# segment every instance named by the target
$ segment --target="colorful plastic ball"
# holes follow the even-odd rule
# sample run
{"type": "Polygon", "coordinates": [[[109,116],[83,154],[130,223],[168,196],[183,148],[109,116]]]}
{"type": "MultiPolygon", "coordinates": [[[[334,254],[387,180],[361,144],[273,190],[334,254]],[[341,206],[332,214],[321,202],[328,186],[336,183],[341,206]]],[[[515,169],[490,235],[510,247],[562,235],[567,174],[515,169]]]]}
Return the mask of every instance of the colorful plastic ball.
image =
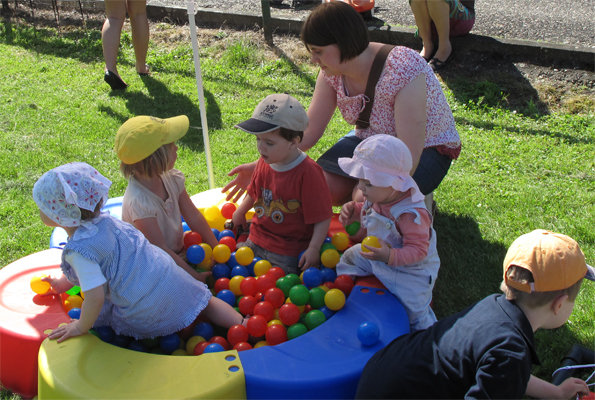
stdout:
{"type": "Polygon", "coordinates": [[[231,251],[235,250],[236,248],[236,242],[234,238],[230,236],[221,236],[219,240],[219,244],[227,246],[230,250],[231,251]]]}
{"type": "Polygon", "coordinates": [[[187,223],[186,222],[182,222],[183,232],[186,232],[191,231],[191,230],[187,223]]]}
{"type": "Polygon", "coordinates": [[[287,328],[287,332],[288,340],[290,340],[300,336],[308,332],[307,328],[304,324],[300,323],[296,323],[287,328]]]}
{"type": "Polygon", "coordinates": [[[239,296],[243,294],[242,293],[240,287],[242,280],[243,282],[244,276],[239,275],[235,275],[230,281],[229,284],[229,288],[235,296],[239,296]]]}
{"type": "Polygon", "coordinates": [[[227,263],[230,267],[231,268],[236,267],[234,266],[240,265],[237,261],[235,256],[236,254],[236,252],[232,250],[230,254],[230,257],[227,263]]]}
{"type": "Polygon", "coordinates": [[[337,250],[335,246],[331,243],[324,243],[321,247],[320,254],[325,253],[323,252],[330,249],[334,250],[337,250]]]}
{"type": "Polygon", "coordinates": [[[140,340],[143,345],[150,349],[154,348],[159,346],[159,338],[146,338],[140,340]]]}
{"type": "Polygon", "coordinates": [[[200,245],[201,242],[202,244],[202,239],[201,235],[197,232],[191,231],[189,231],[184,234],[183,241],[185,250],[189,248],[193,245],[200,245]]]}
{"type": "Polygon", "coordinates": [[[44,294],[49,291],[51,287],[50,283],[42,281],[41,278],[45,278],[48,276],[44,274],[37,274],[32,277],[32,278],[30,282],[30,286],[33,292],[37,294],[44,294]]]}
{"type": "Polygon", "coordinates": [[[309,290],[309,296],[308,305],[312,307],[311,308],[315,309],[319,309],[321,307],[325,306],[324,297],[325,299],[326,291],[322,289],[319,287],[315,287],[309,290]]]}
{"type": "Polygon", "coordinates": [[[247,295],[248,296],[243,296],[240,300],[238,305],[239,307],[240,313],[244,315],[253,315],[254,313],[254,309],[255,305],[259,302],[255,297],[247,295]]]}
{"type": "Polygon", "coordinates": [[[254,272],[255,276],[260,276],[265,274],[268,273],[272,266],[270,262],[266,260],[260,260],[255,264],[254,268],[254,272]]]}
{"type": "Polygon", "coordinates": [[[229,343],[224,337],[220,336],[213,336],[209,341],[209,343],[216,343],[220,345],[226,351],[230,349],[230,347],[229,343]]]}
{"type": "Polygon", "coordinates": [[[167,354],[164,350],[159,347],[154,347],[156,348],[151,348],[149,352],[152,354],[163,355],[167,355],[167,354]]]}
{"type": "Polygon", "coordinates": [[[247,350],[251,350],[253,348],[249,343],[245,342],[238,342],[240,343],[236,343],[233,347],[233,350],[235,350],[239,352],[247,350]]]}
{"type": "Polygon", "coordinates": [[[335,247],[338,251],[345,251],[349,246],[349,238],[347,234],[343,232],[338,232],[333,235],[331,242],[335,247]]]}
{"type": "Polygon", "coordinates": [[[324,306],[322,307],[320,307],[319,310],[320,311],[325,315],[326,319],[327,320],[331,318],[331,317],[336,313],[328,308],[329,307],[324,306]]]}
{"type": "Polygon", "coordinates": [[[349,296],[354,286],[354,282],[351,276],[347,275],[338,275],[334,282],[334,287],[342,291],[345,295],[345,296],[349,296]]]}
{"type": "Polygon", "coordinates": [[[282,268],[278,267],[272,267],[269,271],[268,273],[273,275],[277,280],[283,277],[285,277],[285,272],[282,268]]]}
{"type": "Polygon", "coordinates": [[[203,342],[198,343],[195,347],[192,354],[196,355],[200,355],[203,354],[206,347],[213,344],[207,341],[203,341],[203,342]]]}
{"type": "Polygon", "coordinates": [[[256,278],[252,277],[248,276],[250,277],[245,277],[242,281],[240,285],[240,289],[243,295],[252,296],[256,295],[257,289],[257,282],[256,278]]]}
{"type": "Polygon", "coordinates": [[[305,252],[305,250],[301,252],[300,252],[298,256],[298,261],[301,260],[302,257],[305,252]]]}
{"type": "Polygon", "coordinates": [[[236,265],[236,266],[232,268],[231,273],[232,277],[239,276],[245,277],[249,277],[250,275],[248,268],[244,266],[240,265],[236,265]]]}
{"type": "Polygon", "coordinates": [[[202,243],[201,242],[200,247],[202,247],[205,253],[204,259],[210,261],[212,257],[213,251],[210,245],[206,243],[202,243]]]}
{"type": "Polygon", "coordinates": [[[276,287],[267,290],[264,294],[265,301],[269,302],[273,307],[275,309],[279,308],[280,307],[284,304],[285,300],[285,296],[282,290],[276,287]]]}
{"type": "Polygon", "coordinates": [[[265,334],[268,327],[266,318],[261,315],[254,315],[248,319],[247,324],[248,332],[254,337],[260,337],[265,334]]]}
{"type": "Polygon", "coordinates": [[[217,220],[221,216],[221,212],[217,206],[209,206],[211,207],[207,207],[204,211],[204,215],[207,222],[213,222],[217,220]]]}
{"type": "Polygon", "coordinates": [[[238,343],[243,342],[247,342],[249,338],[249,334],[248,329],[244,326],[238,324],[231,327],[228,331],[227,335],[227,339],[230,345],[234,346],[238,343]]]}
{"type": "Polygon", "coordinates": [[[233,215],[237,208],[236,204],[230,203],[225,203],[221,208],[221,214],[224,218],[228,219],[232,219],[233,215]]]}
{"type": "Polygon", "coordinates": [[[216,280],[214,287],[215,293],[219,293],[222,290],[229,289],[229,284],[230,280],[226,278],[218,278],[220,279],[216,280]]]}
{"type": "Polygon", "coordinates": [[[234,239],[234,240],[236,239],[236,235],[235,234],[232,230],[228,229],[225,229],[221,231],[219,239],[221,239],[224,237],[230,237],[234,239]]]}
{"type": "Polygon", "coordinates": [[[149,348],[144,345],[140,340],[133,340],[129,343],[128,348],[129,349],[135,351],[147,353],[149,352],[149,348]]]}
{"type": "Polygon", "coordinates": [[[332,268],[330,268],[322,267],[320,271],[321,271],[322,277],[322,283],[329,282],[334,282],[337,276],[336,270],[332,268]]]}
{"type": "Polygon", "coordinates": [[[231,253],[230,246],[229,248],[227,245],[219,244],[213,248],[213,257],[217,263],[224,263],[228,261],[230,257],[231,253]]]}
{"type": "Polygon", "coordinates": [[[333,249],[327,249],[322,253],[321,258],[321,263],[327,268],[335,268],[338,263],[340,260],[340,255],[337,250],[333,249]]]}
{"type": "Polygon", "coordinates": [[[199,245],[194,244],[196,245],[192,245],[187,249],[186,254],[186,256],[189,262],[193,264],[199,264],[203,261],[205,260],[205,250],[199,245]]]}
{"type": "Polygon", "coordinates": [[[81,309],[79,308],[73,308],[68,311],[68,314],[71,319],[80,319],[81,311],[81,309]]]}
{"type": "MultiPolygon", "coordinates": [[[[82,292],[80,287],[75,285],[70,289],[67,291],[65,292],[69,295],[76,295],[82,292]]],[[[84,295],[82,298],[84,299],[84,295]]]]}
{"type": "Polygon", "coordinates": [[[330,289],[330,288],[326,286],[324,284],[320,285],[317,287],[323,290],[324,290],[325,293],[329,291],[330,289]]]}
{"type": "Polygon", "coordinates": [[[218,298],[224,301],[233,307],[235,305],[236,299],[234,294],[231,290],[225,289],[223,289],[217,293],[217,298],[218,298]]]}
{"type": "Polygon", "coordinates": [[[323,244],[326,243],[331,243],[332,238],[328,236],[326,236],[324,240],[323,244]]]}
{"type": "Polygon", "coordinates": [[[236,254],[236,261],[241,265],[246,266],[250,264],[253,260],[254,258],[254,253],[253,251],[250,247],[244,246],[237,249],[236,254]]]}
{"type": "Polygon", "coordinates": [[[373,345],[379,340],[380,332],[378,327],[374,322],[366,321],[359,326],[357,332],[357,336],[361,343],[367,346],[373,345]]]}
{"type": "Polygon", "coordinates": [[[281,325],[274,325],[268,327],[265,333],[265,337],[267,342],[270,346],[273,346],[287,341],[288,339],[287,331],[285,327],[281,325]]]}
{"type": "Polygon", "coordinates": [[[210,340],[213,337],[214,333],[213,327],[208,323],[204,322],[201,322],[196,325],[193,332],[193,336],[199,336],[203,337],[206,341],[210,340]]]}
{"type": "Polygon", "coordinates": [[[225,278],[230,279],[231,277],[231,270],[229,266],[227,264],[223,263],[219,263],[214,266],[211,271],[212,271],[212,275],[213,279],[217,280],[221,278],[225,278]]]}
{"type": "Polygon", "coordinates": [[[258,342],[254,345],[254,349],[261,348],[259,347],[264,347],[268,346],[268,343],[264,340],[258,342]]]}
{"type": "Polygon", "coordinates": [[[171,354],[173,356],[187,356],[189,355],[185,349],[176,349],[178,350],[174,350],[171,354]]]}
{"type": "Polygon", "coordinates": [[[312,311],[308,312],[305,318],[305,324],[308,329],[308,330],[312,330],[320,325],[326,321],[326,318],[323,313],[319,310],[310,310],[312,311]]]}
{"type": "Polygon", "coordinates": [[[113,330],[110,326],[98,326],[100,327],[95,327],[94,330],[98,333],[98,337],[104,342],[109,343],[114,339],[115,334],[113,330]]]}
{"type": "Polygon", "coordinates": [[[278,319],[272,319],[267,323],[268,327],[275,325],[277,325],[286,326],[278,319]]]}
{"type": "Polygon", "coordinates": [[[269,289],[275,287],[276,282],[276,278],[271,274],[265,274],[260,276],[259,276],[257,280],[257,290],[262,293],[264,293],[269,289]]]}
{"type": "Polygon", "coordinates": [[[308,288],[304,285],[296,285],[290,289],[289,297],[292,303],[299,306],[304,305],[308,302],[309,298],[309,292],[308,288]]]}
{"type": "Polygon", "coordinates": [[[194,349],[198,343],[207,341],[201,336],[193,336],[188,339],[188,340],[185,347],[188,354],[192,354],[194,353],[194,349]]]}
{"type": "Polygon", "coordinates": [[[356,235],[359,230],[361,225],[360,222],[356,221],[346,226],[345,229],[348,235],[352,236],[356,235]]]}
{"type": "Polygon", "coordinates": [[[225,351],[224,347],[222,346],[218,343],[211,343],[204,348],[203,354],[210,353],[222,352],[225,351]]]}
{"type": "Polygon", "coordinates": [[[69,296],[65,299],[64,303],[64,307],[66,311],[67,312],[74,308],[82,308],[83,299],[80,296],[74,295],[73,296],[69,296]]]}
{"type": "Polygon", "coordinates": [[[323,285],[324,286],[328,288],[328,289],[332,289],[336,287],[335,286],[334,282],[324,282],[323,285]]]}
{"type": "Polygon", "coordinates": [[[219,232],[219,230],[215,228],[211,228],[211,232],[212,231],[214,235],[216,240],[219,241],[220,230],[219,232]]]}
{"type": "Polygon", "coordinates": [[[380,248],[381,246],[379,242],[377,237],[373,236],[366,236],[368,237],[364,238],[361,244],[361,248],[362,252],[371,252],[365,246],[373,247],[376,248],[380,248]]]}
{"type": "Polygon", "coordinates": [[[289,326],[294,324],[298,322],[301,313],[298,307],[294,304],[283,304],[279,309],[279,318],[285,325],[289,326]]]}
{"type": "Polygon", "coordinates": [[[285,276],[290,279],[293,283],[293,285],[297,285],[302,284],[302,282],[300,278],[297,274],[290,273],[285,276]]]}
{"type": "Polygon", "coordinates": [[[272,305],[272,304],[267,301],[261,301],[254,306],[254,315],[259,315],[263,316],[266,320],[267,322],[274,318],[274,309],[272,305]]]}
{"type": "Polygon", "coordinates": [[[341,290],[337,289],[330,289],[325,295],[325,304],[329,309],[333,311],[337,311],[342,308],[345,304],[345,294],[341,290]]]}
{"type": "Polygon", "coordinates": [[[284,277],[278,278],[276,282],[276,287],[282,290],[284,294],[285,297],[288,297],[290,289],[294,286],[293,281],[285,276],[284,277]]]}
{"type": "Polygon", "coordinates": [[[302,275],[303,284],[310,289],[319,286],[322,282],[322,274],[320,270],[312,267],[305,270],[302,275]]]}
{"type": "Polygon", "coordinates": [[[180,338],[177,334],[173,333],[162,337],[160,339],[160,347],[166,352],[171,354],[176,349],[180,348],[181,343],[181,339],[180,338]]]}

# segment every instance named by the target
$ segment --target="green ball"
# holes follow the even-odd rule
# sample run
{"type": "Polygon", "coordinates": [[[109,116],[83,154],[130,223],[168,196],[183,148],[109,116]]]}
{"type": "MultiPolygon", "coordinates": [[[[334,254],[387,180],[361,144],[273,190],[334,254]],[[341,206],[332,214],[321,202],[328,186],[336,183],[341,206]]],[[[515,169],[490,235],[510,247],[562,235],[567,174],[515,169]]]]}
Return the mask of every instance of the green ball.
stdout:
{"type": "Polygon", "coordinates": [[[301,285],[296,285],[290,289],[289,297],[292,303],[298,306],[304,305],[308,302],[309,298],[309,292],[308,288],[304,285],[300,284],[301,285]]]}
{"type": "Polygon", "coordinates": [[[72,288],[65,292],[69,295],[78,295],[80,293],[81,289],[79,286],[73,286],[72,288]]]}
{"type": "Polygon", "coordinates": [[[302,283],[300,277],[296,274],[288,274],[287,273],[286,278],[289,278],[293,284],[293,286],[298,285],[302,283]]]}
{"type": "Polygon", "coordinates": [[[356,221],[350,224],[345,227],[346,232],[351,236],[354,236],[359,230],[361,225],[360,222],[356,221]]]}
{"type": "Polygon", "coordinates": [[[320,254],[322,254],[325,250],[332,249],[337,250],[335,246],[331,243],[324,243],[321,247],[320,254]]]}
{"type": "Polygon", "coordinates": [[[151,349],[159,346],[159,338],[147,338],[145,339],[141,339],[140,342],[148,348],[151,349]]]}
{"type": "Polygon", "coordinates": [[[308,332],[307,328],[304,324],[300,323],[296,323],[288,327],[287,332],[287,336],[289,341],[290,340],[300,336],[308,332]]]}
{"type": "Polygon", "coordinates": [[[90,329],[89,332],[90,333],[95,336],[101,339],[100,335],[99,334],[96,330],[92,329],[90,329]]]}
{"type": "Polygon", "coordinates": [[[298,321],[298,322],[304,325],[305,325],[305,319],[307,314],[306,313],[302,313],[301,315],[300,313],[300,317],[298,321]]]}
{"type": "Polygon", "coordinates": [[[276,287],[282,290],[286,299],[289,295],[289,293],[291,289],[294,285],[293,280],[289,277],[285,276],[280,278],[276,281],[276,287]]]}
{"type": "Polygon", "coordinates": [[[325,306],[324,297],[325,299],[326,291],[319,287],[314,287],[316,288],[312,288],[309,292],[309,297],[308,304],[314,309],[318,309],[324,306],[325,306]]]}
{"type": "Polygon", "coordinates": [[[158,347],[151,348],[149,352],[152,354],[164,355],[168,355],[170,354],[166,352],[158,346],[158,347]]]}
{"type": "Polygon", "coordinates": [[[326,321],[326,318],[323,312],[319,310],[313,310],[309,312],[308,312],[305,318],[305,324],[308,329],[308,330],[312,330],[320,325],[326,321]]]}

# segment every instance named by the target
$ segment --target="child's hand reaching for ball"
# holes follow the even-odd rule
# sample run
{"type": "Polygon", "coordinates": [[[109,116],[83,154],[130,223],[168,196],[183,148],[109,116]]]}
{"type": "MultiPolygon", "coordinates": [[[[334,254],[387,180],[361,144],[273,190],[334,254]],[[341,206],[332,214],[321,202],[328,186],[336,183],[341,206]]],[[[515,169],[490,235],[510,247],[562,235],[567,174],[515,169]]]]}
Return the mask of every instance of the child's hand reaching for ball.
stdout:
{"type": "Polygon", "coordinates": [[[380,246],[379,248],[366,245],[366,244],[362,243],[362,250],[360,253],[364,258],[375,261],[380,261],[384,263],[388,264],[390,256],[390,252],[391,248],[382,240],[378,239],[380,246]],[[363,249],[369,250],[367,251],[363,249]]]}
{"type": "Polygon", "coordinates": [[[62,275],[59,279],[51,276],[41,278],[41,281],[49,283],[51,286],[49,290],[45,293],[41,296],[45,296],[63,293],[71,289],[74,286],[67,279],[65,275],[62,275]]]}

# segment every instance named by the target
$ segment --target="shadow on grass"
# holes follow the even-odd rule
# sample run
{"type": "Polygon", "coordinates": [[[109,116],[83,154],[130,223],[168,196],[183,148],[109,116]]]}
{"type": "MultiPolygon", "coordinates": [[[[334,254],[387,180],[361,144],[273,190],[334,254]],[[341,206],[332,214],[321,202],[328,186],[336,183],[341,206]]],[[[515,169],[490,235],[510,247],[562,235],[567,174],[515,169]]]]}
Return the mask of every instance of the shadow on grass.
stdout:
{"type": "MultiPolygon", "coordinates": [[[[201,117],[198,102],[194,103],[187,95],[171,92],[166,85],[150,76],[145,76],[141,78],[149,92],[149,95],[141,92],[113,91],[109,95],[119,97],[126,101],[126,106],[132,115],[147,115],[147,110],[159,110],[159,114],[154,116],[161,118],[168,118],[184,114],[189,117],[191,129],[188,134],[178,141],[194,151],[204,151],[204,144],[201,129],[195,129],[201,127],[201,117]]],[[[207,106],[206,111],[209,131],[222,128],[221,111],[214,96],[205,90],[204,95],[207,106]]],[[[129,117],[115,111],[109,106],[100,106],[99,110],[124,123],[129,117]]]]}

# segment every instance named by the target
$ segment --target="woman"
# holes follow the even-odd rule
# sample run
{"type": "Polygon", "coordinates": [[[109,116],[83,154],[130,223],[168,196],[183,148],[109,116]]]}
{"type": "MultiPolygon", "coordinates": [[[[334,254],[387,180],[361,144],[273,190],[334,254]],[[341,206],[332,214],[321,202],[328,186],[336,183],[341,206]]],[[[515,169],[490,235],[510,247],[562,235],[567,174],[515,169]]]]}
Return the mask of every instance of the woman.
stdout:
{"type": "MultiPolygon", "coordinates": [[[[383,72],[376,86],[375,99],[370,118],[370,127],[366,129],[356,129],[341,139],[317,160],[323,169],[335,205],[339,206],[352,199],[362,199],[356,189],[357,181],[343,172],[338,165],[338,157],[352,157],[356,145],[367,137],[377,134],[390,134],[402,140],[411,151],[413,160],[412,176],[424,194],[429,195],[437,188],[449,169],[452,159],[457,158],[460,151],[460,140],[455,127],[453,116],[439,83],[430,67],[416,51],[403,47],[395,47],[388,56],[383,72]]],[[[322,4],[309,15],[302,28],[301,39],[311,53],[312,62],[320,65],[321,69],[317,79],[312,100],[308,110],[309,124],[299,148],[307,150],[315,145],[322,136],[336,108],[340,109],[345,121],[354,125],[366,100],[364,94],[371,65],[382,43],[369,42],[367,26],[358,13],[346,3],[336,1],[322,4]]],[[[253,164],[245,164],[233,169],[228,175],[237,175],[222,191],[232,189],[227,199],[239,198],[248,185],[253,168],[253,164]]],[[[431,206],[432,195],[426,197],[431,206]]]]}

